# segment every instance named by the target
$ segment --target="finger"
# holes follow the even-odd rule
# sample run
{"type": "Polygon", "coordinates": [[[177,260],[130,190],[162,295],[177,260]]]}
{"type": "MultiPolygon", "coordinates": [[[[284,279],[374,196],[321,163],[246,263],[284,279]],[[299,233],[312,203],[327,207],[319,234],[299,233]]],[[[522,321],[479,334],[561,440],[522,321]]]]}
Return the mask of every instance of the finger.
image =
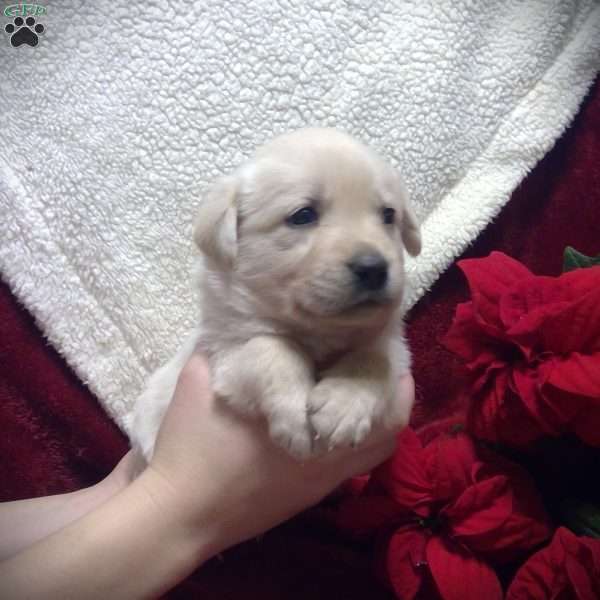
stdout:
{"type": "Polygon", "coordinates": [[[368,473],[393,455],[396,447],[396,436],[392,436],[384,439],[377,444],[371,446],[354,452],[344,463],[342,460],[344,475],[343,479],[368,473]]]}
{"type": "Polygon", "coordinates": [[[134,450],[129,450],[121,459],[109,476],[119,482],[123,482],[127,483],[133,480],[142,472],[146,465],[146,462],[140,454],[134,450]]]}
{"type": "Polygon", "coordinates": [[[409,422],[415,399],[415,387],[414,380],[411,374],[406,374],[400,378],[398,382],[397,393],[389,408],[384,425],[389,429],[397,432],[404,428],[409,422]]]}
{"type": "Polygon", "coordinates": [[[179,374],[176,389],[176,393],[181,392],[186,396],[193,395],[200,390],[206,393],[210,391],[211,385],[211,377],[208,362],[204,355],[194,351],[179,374]]]}
{"type": "Polygon", "coordinates": [[[166,413],[165,419],[173,419],[181,415],[200,414],[206,413],[211,404],[213,396],[210,384],[210,373],[207,361],[202,354],[193,353],[179,374],[173,396],[166,413]]]}

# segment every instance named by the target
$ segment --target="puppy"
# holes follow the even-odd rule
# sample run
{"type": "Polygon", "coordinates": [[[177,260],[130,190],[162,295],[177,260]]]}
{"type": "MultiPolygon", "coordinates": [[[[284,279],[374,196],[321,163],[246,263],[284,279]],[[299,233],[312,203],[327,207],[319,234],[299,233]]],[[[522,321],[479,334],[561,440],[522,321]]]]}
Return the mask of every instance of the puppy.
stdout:
{"type": "Polygon", "coordinates": [[[299,460],[340,445],[357,445],[368,435],[374,424],[391,416],[397,379],[410,368],[410,356],[403,337],[401,303],[404,287],[403,250],[417,256],[421,246],[419,226],[409,206],[407,193],[399,174],[372,151],[345,134],[335,130],[314,128],[296,131],[277,138],[258,150],[246,164],[217,182],[202,203],[195,224],[194,239],[202,254],[199,279],[200,305],[199,329],[191,335],[177,355],[151,377],[135,408],[132,439],[148,460],[152,453],[156,434],[183,365],[194,351],[202,351],[209,358],[215,395],[234,409],[248,415],[266,417],[272,439],[299,460]]]}

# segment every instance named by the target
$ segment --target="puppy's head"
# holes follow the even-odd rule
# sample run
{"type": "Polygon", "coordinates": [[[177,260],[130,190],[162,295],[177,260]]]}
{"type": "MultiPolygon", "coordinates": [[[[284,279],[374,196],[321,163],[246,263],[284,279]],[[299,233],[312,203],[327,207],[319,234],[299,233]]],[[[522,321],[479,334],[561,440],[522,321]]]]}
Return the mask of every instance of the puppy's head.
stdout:
{"type": "Polygon", "coordinates": [[[406,190],[398,173],[371,151],[345,134],[329,129],[304,129],[277,138],[259,150],[249,162],[217,183],[202,204],[196,222],[194,239],[214,269],[228,271],[235,282],[243,287],[261,310],[278,319],[346,324],[381,319],[399,304],[403,290],[403,248],[413,255],[419,254],[421,243],[418,223],[409,205],[406,190]]]}

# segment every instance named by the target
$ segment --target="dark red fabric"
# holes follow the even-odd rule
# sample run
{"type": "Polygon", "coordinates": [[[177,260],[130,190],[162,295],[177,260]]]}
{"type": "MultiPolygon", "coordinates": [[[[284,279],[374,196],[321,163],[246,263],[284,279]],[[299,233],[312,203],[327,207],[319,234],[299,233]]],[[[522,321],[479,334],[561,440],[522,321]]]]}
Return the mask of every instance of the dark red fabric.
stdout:
{"type": "MultiPolygon", "coordinates": [[[[0,501],[68,491],[93,483],[108,472],[127,448],[126,440],[100,409],[92,394],[80,383],[53,348],[46,343],[28,313],[19,306],[4,283],[0,287],[0,501]]],[[[512,200],[463,257],[479,257],[498,249],[520,260],[536,274],[559,274],[564,246],[571,245],[586,254],[600,254],[600,86],[597,82],[571,128],[515,192],[512,200]]],[[[393,597],[372,575],[370,552],[367,547],[342,541],[338,534],[309,514],[267,533],[260,541],[252,541],[226,553],[223,561],[213,560],[169,595],[174,598],[210,598],[214,600],[297,600],[331,598],[384,600],[393,597]]],[[[408,336],[414,353],[414,370],[417,386],[417,405],[413,420],[415,427],[450,414],[457,406],[454,395],[461,383],[456,374],[457,360],[436,341],[448,330],[457,303],[467,301],[467,289],[461,273],[453,266],[409,314],[408,336]]]]}
{"type": "Polygon", "coordinates": [[[107,417],[87,388],[79,381],[55,350],[45,341],[28,313],[15,301],[6,285],[0,286],[0,501],[38,496],[70,491],[94,483],[110,470],[127,448],[127,442],[116,426],[107,417]]]}

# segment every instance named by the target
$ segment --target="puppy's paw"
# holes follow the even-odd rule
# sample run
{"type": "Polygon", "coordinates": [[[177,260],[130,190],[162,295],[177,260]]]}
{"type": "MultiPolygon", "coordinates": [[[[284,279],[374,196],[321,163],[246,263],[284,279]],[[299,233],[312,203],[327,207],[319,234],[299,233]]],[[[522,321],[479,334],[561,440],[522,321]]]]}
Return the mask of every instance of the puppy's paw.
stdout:
{"type": "Polygon", "coordinates": [[[282,448],[297,460],[302,462],[311,457],[313,453],[312,433],[309,426],[305,414],[302,419],[293,419],[279,418],[270,421],[269,426],[270,435],[275,444],[282,448]]]}
{"type": "Polygon", "coordinates": [[[312,433],[307,416],[307,408],[308,396],[311,386],[298,384],[295,389],[273,389],[266,391],[261,399],[260,407],[268,422],[270,435],[273,441],[279,446],[285,450],[297,460],[302,461],[307,459],[313,454],[312,433]]]}
{"type": "Polygon", "coordinates": [[[292,393],[289,389],[281,390],[274,389],[261,391],[253,396],[243,387],[237,389],[233,386],[227,384],[226,378],[221,378],[218,386],[213,386],[217,395],[229,408],[247,417],[254,418],[264,417],[268,424],[270,436],[274,443],[286,451],[297,460],[304,461],[312,455],[312,433],[307,417],[307,404],[308,390],[302,390],[292,393]]]}
{"type": "Polygon", "coordinates": [[[157,436],[164,414],[168,405],[168,401],[164,402],[158,395],[153,395],[146,393],[139,398],[131,423],[130,442],[132,447],[149,463],[152,457],[157,436]]]}
{"type": "Polygon", "coordinates": [[[325,378],[315,386],[309,398],[308,407],[310,424],[321,449],[328,450],[341,446],[355,446],[361,443],[371,431],[375,415],[374,408],[379,400],[368,385],[342,378],[325,378]]]}
{"type": "Polygon", "coordinates": [[[253,394],[246,387],[240,377],[236,377],[235,371],[231,369],[227,363],[223,364],[219,363],[212,365],[212,390],[218,400],[226,405],[235,412],[247,416],[255,416],[259,413],[259,409],[256,403],[253,399],[253,394]]]}

